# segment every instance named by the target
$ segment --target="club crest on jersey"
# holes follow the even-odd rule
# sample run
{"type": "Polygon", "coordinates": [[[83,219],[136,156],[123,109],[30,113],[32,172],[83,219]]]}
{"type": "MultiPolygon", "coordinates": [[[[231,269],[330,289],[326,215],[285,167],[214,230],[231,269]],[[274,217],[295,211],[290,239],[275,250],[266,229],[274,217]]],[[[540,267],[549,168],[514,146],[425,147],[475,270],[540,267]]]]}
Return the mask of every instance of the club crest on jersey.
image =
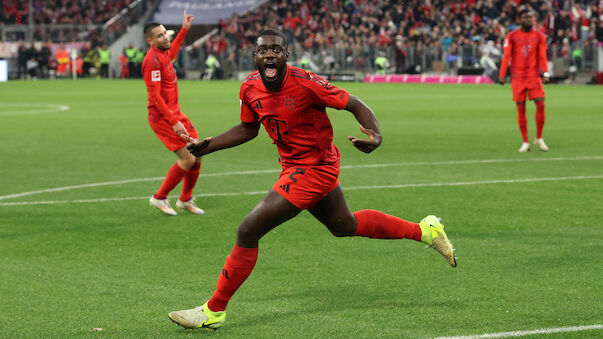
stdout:
{"type": "Polygon", "coordinates": [[[296,108],[297,104],[297,98],[294,96],[290,95],[283,97],[283,101],[285,105],[288,110],[293,110],[296,108]]]}
{"type": "Polygon", "coordinates": [[[153,82],[157,81],[161,81],[161,71],[159,70],[155,70],[151,72],[151,79],[153,82]]]}

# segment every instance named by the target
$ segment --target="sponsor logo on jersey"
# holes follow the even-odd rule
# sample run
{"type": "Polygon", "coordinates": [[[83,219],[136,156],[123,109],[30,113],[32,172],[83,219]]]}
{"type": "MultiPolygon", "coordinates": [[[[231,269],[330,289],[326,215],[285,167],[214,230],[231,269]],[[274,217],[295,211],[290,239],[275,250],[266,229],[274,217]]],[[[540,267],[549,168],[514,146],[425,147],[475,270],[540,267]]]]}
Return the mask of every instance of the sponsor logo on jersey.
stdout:
{"type": "Polygon", "coordinates": [[[151,72],[151,79],[153,82],[160,81],[161,81],[161,71],[159,70],[155,70],[151,72]]]}

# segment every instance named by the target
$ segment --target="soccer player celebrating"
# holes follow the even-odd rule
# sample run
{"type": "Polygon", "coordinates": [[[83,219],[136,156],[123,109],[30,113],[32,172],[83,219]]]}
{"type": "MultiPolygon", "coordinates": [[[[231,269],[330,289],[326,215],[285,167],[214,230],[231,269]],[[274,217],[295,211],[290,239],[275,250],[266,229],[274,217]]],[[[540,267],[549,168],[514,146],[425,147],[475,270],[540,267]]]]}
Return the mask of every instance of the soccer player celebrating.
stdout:
{"type": "Polygon", "coordinates": [[[185,10],[182,28],[176,38],[171,43],[163,25],[156,23],[150,23],[145,26],[144,33],[150,47],[145,56],[142,66],[142,73],[148,92],[148,118],[151,128],[168,149],[176,154],[178,158],[177,162],[172,165],[159,189],[149,200],[150,205],[159,209],[167,215],[176,216],[177,212],[172,208],[167,198],[168,193],[181,181],[183,181],[182,192],[176,206],[181,209],[186,210],[194,214],[204,214],[203,210],[196,206],[192,198],[192,193],[199,175],[201,158],[195,158],[186,148],[187,142],[182,138],[197,138],[197,132],[189,119],[181,112],[178,102],[177,76],[172,61],[178,56],[178,52],[183,41],[193,20],[193,15],[188,15],[185,10]]]}
{"type": "Polygon", "coordinates": [[[341,153],[333,143],[333,132],[325,107],[348,110],[361,125],[360,130],[369,136],[366,140],[348,137],[353,146],[366,153],[370,153],[381,144],[382,138],[376,117],[372,110],[358,98],[332,85],[324,78],[287,64],[288,56],[286,37],[280,31],[269,29],[260,33],[256,40],[255,60],[258,70],[252,73],[243,83],[240,90],[241,112],[241,123],[214,138],[209,137],[197,143],[190,144],[188,148],[196,157],[244,143],[256,137],[261,123],[278,148],[282,170],[279,178],[270,191],[244,219],[237,230],[236,243],[225,264],[218,279],[216,291],[208,302],[193,309],[171,312],[169,316],[171,320],[186,328],[219,328],[225,320],[225,310],[230,299],[251,273],[257,261],[259,240],[272,229],[297,215],[303,210],[307,210],[330,230],[334,236],[361,236],[370,238],[389,239],[409,238],[429,245],[443,255],[451,266],[456,267],[454,250],[438,218],[432,215],[426,217],[418,224],[374,210],[363,210],[351,213],[338,178],[341,153]]]}
{"type": "Polygon", "coordinates": [[[545,120],[545,95],[539,71],[543,71],[544,82],[547,83],[549,79],[548,67],[546,55],[546,39],[543,34],[532,29],[534,17],[530,9],[524,9],[519,13],[521,28],[508,34],[504,42],[504,52],[499,77],[501,86],[505,83],[505,77],[508,66],[511,60],[511,84],[513,95],[513,99],[516,103],[518,115],[517,119],[523,142],[518,151],[522,153],[529,151],[530,147],[528,136],[525,101],[527,91],[529,100],[534,100],[536,107],[535,117],[537,130],[534,144],[538,146],[540,150],[545,151],[549,150],[542,137],[545,120]]]}

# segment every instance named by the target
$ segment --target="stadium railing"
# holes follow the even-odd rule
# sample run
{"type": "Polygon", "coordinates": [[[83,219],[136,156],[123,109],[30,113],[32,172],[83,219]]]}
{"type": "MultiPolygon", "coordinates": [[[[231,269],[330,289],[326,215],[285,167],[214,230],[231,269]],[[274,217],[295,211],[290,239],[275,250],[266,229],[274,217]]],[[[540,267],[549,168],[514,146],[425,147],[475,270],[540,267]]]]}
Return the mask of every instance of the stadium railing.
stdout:
{"type": "MultiPolygon", "coordinates": [[[[485,75],[496,76],[497,70],[488,72],[480,62],[482,55],[481,50],[482,44],[469,44],[448,52],[442,51],[441,46],[416,47],[412,45],[405,50],[407,54],[403,68],[405,73],[430,73],[454,75],[472,70],[477,71],[482,70],[485,75]]],[[[324,73],[347,73],[370,74],[376,72],[374,61],[379,52],[384,53],[391,66],[388,73],[395,73],[396,65],[395,51],[393,47],[380,48],[368,46],[357,48],[321,48],[306,50],[298,45],[290,45],[290,63],[296,64],[304,53],[309,53],[313,62],[324,73]]],[[[599,52],[594,44],[577,41],[572,44],[568,54],[564,56],[560,55],[554,46],[550,46],[549,57],[550,64],[556,66],[555,72],[561,78],[567,78],[569,74],[571,65],[576,64],[577,72],[590,74],[596,71],[599,52]],[[578,62],[572,59],[574,49],[582,49],[582,56],[578,62]]],[[[253,62],[253,46],[249,45],[243,47],[235,48],[230,47],[221,55],[216,55],[223,69],[223,78],[228,79],[240,78],[237,74],[254,70],[255,66],[253,62]]],[[[203,43],[186,49],[184,58],[185,70],[195,75],[187,77],[194,80],[203,72],[207,53],[203,43]]],[[[502,57],[502,51],[497,47],[497,53],[489,56],[499,67],[502,57]]]]}

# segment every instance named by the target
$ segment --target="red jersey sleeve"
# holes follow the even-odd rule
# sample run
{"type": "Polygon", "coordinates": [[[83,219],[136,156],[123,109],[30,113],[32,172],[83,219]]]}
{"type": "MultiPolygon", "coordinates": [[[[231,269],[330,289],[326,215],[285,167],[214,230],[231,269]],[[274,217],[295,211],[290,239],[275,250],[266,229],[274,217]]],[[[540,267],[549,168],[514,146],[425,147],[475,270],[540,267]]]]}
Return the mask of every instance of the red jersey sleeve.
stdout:
{"type": "Polygon", "coordinates": [[[548,68],[547,55],[546,57],[547,51],[547,44],[545,35],[541,33],[539,33],[539,39],[540,41],[538,51],[539,49],[539,65],[543,72],[548,72],[548,68]]]}
{"type": "MultiPolygon", "coordinates": [[[[154,57],[150,56],[144,60],[142,67],[143,78],[147,87],[149,102],[149,104],[154,105],[164,117],[172,126],[179,122],[179,120],[165,102],[161,95],[161,81],[162,76],[161,63],[156,61],[154,57]]],[[[148,53],[154,53],[151,49],[148,53]]]]}
{"type": "Polygon", "coordinates": [[[504,79],[505,76],[508,68],[511,57],[512,52],[511,33],[509,33],[506,37],[503,44],[504,52],[503,57],[501,63],[501,67],[499,75],[499,79],[504,79]]]}
{"type": "Polygon", "coordinates": [[[340,110],[345,108],[347,106],[349,99],[349,93],[345,90],[339,88],[335,86],[331,85],[329,81],[322,77],[313,73],[309,72],[310,81],[306,82],[308,86],[316,95],[319,104],[340,110]]]}
{"type": "Polygon", "coordinates": [[[174,40],[172,41],[171,46],[167,53],[169,54],[170,60],[174,60],[178,56],[179,50],[181,46],[188,31],[187,29],[183,28],[182,28],[174,40]]]}
{"type": "Polygon", "coordinates": [[[259,121],[259,117],[257,113],[252,109],[249,103],[249,98],[245,97],[246,91],[249,87],[244,83],[241,87],[239,96],[240,98],[241,113],[240,116],[241,121],[245,123],[251,123],[259,121]]]}

